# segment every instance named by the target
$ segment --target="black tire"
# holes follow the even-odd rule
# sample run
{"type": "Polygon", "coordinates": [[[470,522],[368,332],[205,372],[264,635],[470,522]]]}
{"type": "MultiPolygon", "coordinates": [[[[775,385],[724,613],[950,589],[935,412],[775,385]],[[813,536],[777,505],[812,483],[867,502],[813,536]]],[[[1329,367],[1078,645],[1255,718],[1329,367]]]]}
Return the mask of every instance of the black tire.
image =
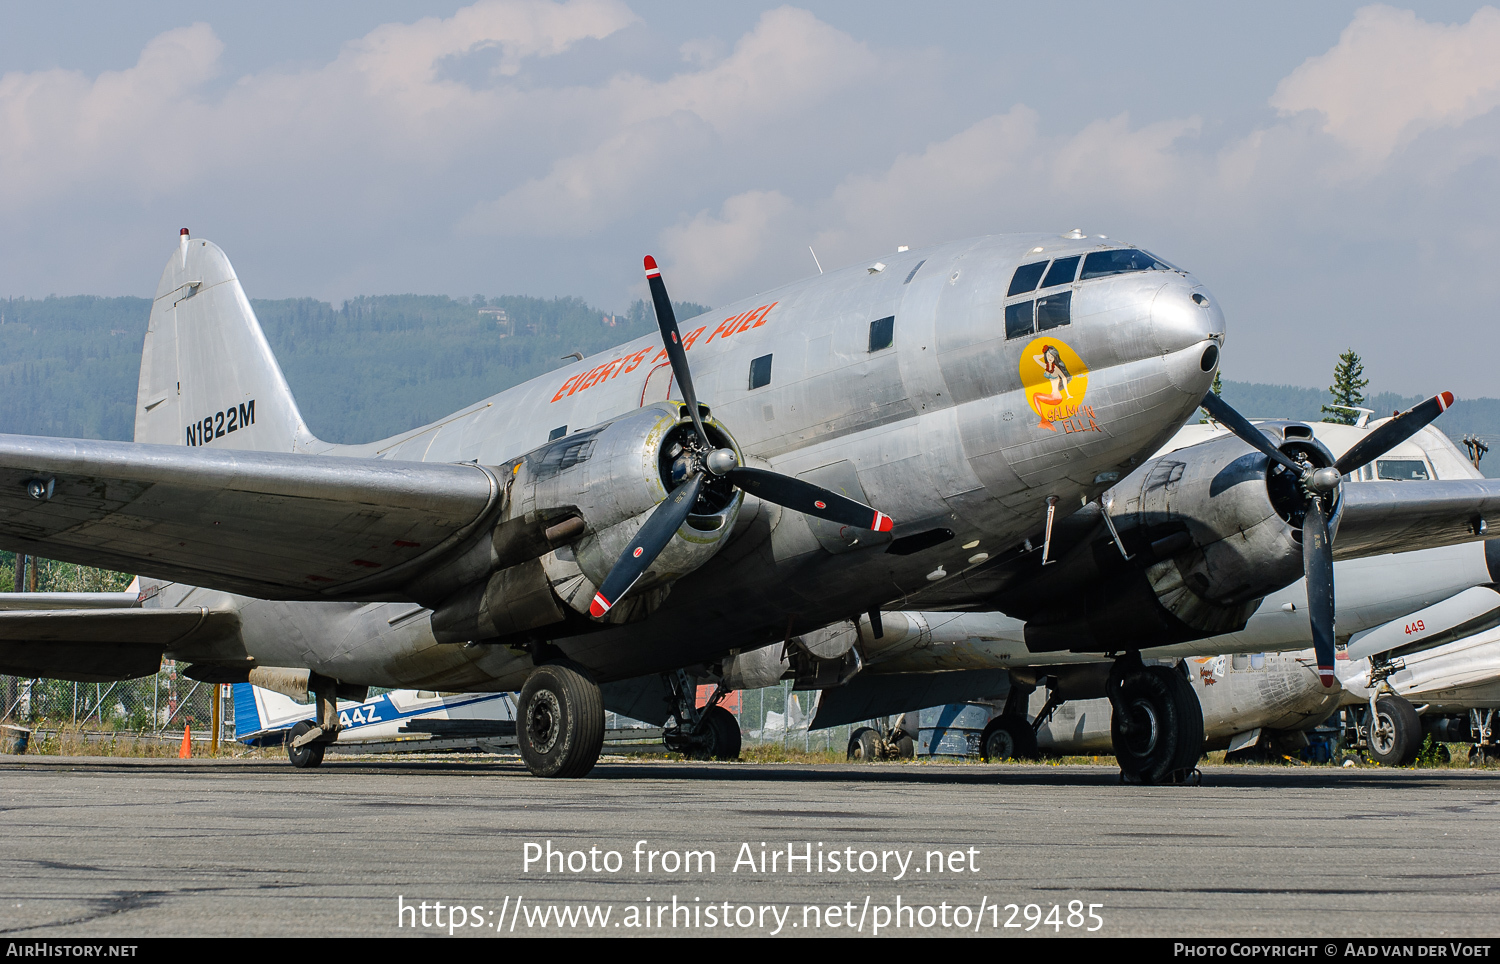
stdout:
{"type": "Polygon", "coordinates": [[[903,732],[894,742],[896,747],[896,759],[907,760],[915,759],[916,753],[916,747],[914,738],[910,735],[903,732]]]}
{"type": "Polygon", "coordinates": [[[551,778],[575,778],[585,776],[595,764],[602,748],[604,733],[604,711],[599,688],[582,668],[570,663],[559,662],[541,665],[531,673],[521,691],[518,706],[517,736],[519,750],[524,763],[533,775],[551,778]]]}
{"type": "Polygon", "coordinates": [[[1384,696],[1377,699],[1375,718],[1367,722],[1366,754],[1371,761],[1388,766],[1407,766],[1415,760],[1421,748],[1422,734],[1421,722],[1411,703],[1400,697],[1384,696]]]}
{"type": "Polygon", "coordinates": [[[851,735],[847,751],[847,759],[854,762],[875,762],[879,759],[878,746],[879,735],[873,728],[863,727],[854,731],[851,735]]]}
{"type": "Polygon", "coordinates": [[[980,755],[983,762],[999,762],[1007,759],[1036,760],[1040,756],[1035,732],[1023,717],[1002,715],[991,720],[982,733],[980,741],[980,755]]]}
{"type": "Polygon", "coordinates": [[[707,718],[704,722],[703,734],[707,741],[703,754],[709,759],[721,761],[739,760],[742,746],[742,738],[738,720],[730,711],[719,705],[715,705],[707,711],[707,718]]]}
{"type": "Polygon", "coordinates": [[[296,768],[305,769],[319,767],[323,761],[326,744],[320,742],[294,747],[292,741],[315,728],[311,721],[301,721],[292,727],[286,739],[286,748],[290,763],[296,768]]]}
{"type": "Polygon", "coordinates": [[[1126,780],[1148,784],[1160,783],[1171,779],[1174,774],[1194,769],[1201,757],[1204,738],[1202,710],[1196,694],[1181,675],[1169,667],[1156,665],[1142,668],[1125,676],[1120,685],[1120,697],[1135,725],[1128,738],[1124,733],[1117,713],[1112,713],[1111,732],[1116,757],[1126,780]]]}

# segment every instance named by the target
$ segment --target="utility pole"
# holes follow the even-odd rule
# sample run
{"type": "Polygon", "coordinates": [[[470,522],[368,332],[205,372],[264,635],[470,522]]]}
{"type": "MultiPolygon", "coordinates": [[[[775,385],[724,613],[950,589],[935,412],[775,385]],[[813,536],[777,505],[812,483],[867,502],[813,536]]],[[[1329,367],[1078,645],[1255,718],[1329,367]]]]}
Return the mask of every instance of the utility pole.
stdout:
{"type": "Polygon", "coordinates": [[[214,688],[212,704],[212,720],[210,746],[210,756],[216,756],[219,750],[220,733],[222,725],[223,684],[214,684],[214,688]]]}

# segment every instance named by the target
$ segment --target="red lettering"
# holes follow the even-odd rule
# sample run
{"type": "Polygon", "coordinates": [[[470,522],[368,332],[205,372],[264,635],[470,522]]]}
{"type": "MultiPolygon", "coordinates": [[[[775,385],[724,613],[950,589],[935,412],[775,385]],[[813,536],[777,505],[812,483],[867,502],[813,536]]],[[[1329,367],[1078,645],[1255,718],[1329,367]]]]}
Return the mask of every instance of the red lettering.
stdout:
{"type": "Polygon", "coordinates": [[[735,324],[741,320],[747,313],[724,319],[705,342],[711,342],[715,336],[720,336],[727,337],[733,333],[735,324]]]}
{"type": "Polygon", "coordinates": [[[571,394],[568,389],[579,379],[580,375],[576,374],[565,381],[550,401],[554,403],[566,394],[571,394]]]}
{"type": "Polygon", "coordinates": [[[702,326],[687,335],[683,340],[683,344],[684,350],[688,350],[692,348],[696,340],[703,332],[707,330],[706,326],[702,326]]]}
{"type": "Polygon", "coordinates": [[[650,351],[650,347],[641,350],[633,355],[628,357],[629,364],[621,368],[616,374],[629,373],[636,369],[644,360],[646,356],[650,351]]]}
{"type": "Polygon", "coordinates": [[[758,327],[766,322],[769,312],[780,302],[774,302],[756,310],[753,316],[757,319],[751,327],[758,327]]]}

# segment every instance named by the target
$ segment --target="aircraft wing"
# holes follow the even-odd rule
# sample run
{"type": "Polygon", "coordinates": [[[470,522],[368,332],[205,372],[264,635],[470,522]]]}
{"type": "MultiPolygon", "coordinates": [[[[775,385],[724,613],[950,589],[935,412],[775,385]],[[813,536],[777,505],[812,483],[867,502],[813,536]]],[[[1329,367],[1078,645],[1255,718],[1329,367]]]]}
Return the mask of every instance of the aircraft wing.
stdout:
{"type": "Polygon", "coordinates": [[[192,607],[171,609],[157,608],[22,610],[0,611],[0,673],[25,677],[44,677],[87,682],[103,682],[135,678],[156,673],[165,649],[187,641],[234,630],[238,624],[237,614],[192,607]]]}
{"type": "Polygon", "coordinates": [[[1482,523],[1492,517],[1500,524],[1500,480],[1480,479],[1434,481],[1369,482],[1347,485],[1343,487],[1343,512],[1333,544],[1334,558],[1342,559],[1436,547],[1476,540],[1488,525],[1482,523]]]}
{"type": "Polygon", "coordinates": [[[0,435],[0,548],[265,598],[282,599],[393,598],[397,587],[425,569],[492,515],[504,493],[493,472],[476,464],[437,464],[85,440],[0,435]]]}

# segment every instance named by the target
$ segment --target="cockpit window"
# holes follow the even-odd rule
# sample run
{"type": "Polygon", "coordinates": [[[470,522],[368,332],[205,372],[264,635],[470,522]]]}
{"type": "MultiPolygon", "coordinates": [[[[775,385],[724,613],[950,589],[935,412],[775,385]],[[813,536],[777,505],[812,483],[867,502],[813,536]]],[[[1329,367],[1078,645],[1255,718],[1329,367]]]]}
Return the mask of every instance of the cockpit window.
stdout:
{"type": "Polygon", "coordinates": [[[1026,301],[1007,305],[1005,309],[1005,318],[1006,338],[1010,339],[1031,335],[1034,329],[1034,301],[1026,301]]]}
{"type": "Polygon", "coordinates": [[[1376,461],[1377,478],[1381,480],[1413,481],[1420,480],[1429,480],[1430,476],[1425,461],[1418,459],[1381,459],[1376,461]]]}
{"type": "Polygon", "coordinates": [[[1141,249],[1122,249],[1116,250],[1093,252],[1086,256],[1080,279],[1085,280],[1125,273],[1153,270],[1171,270],[1170,266],[1141,249]]]}
{"type": "Polygon", "coordinates": [[[1049,262],[1044,261],[1023,265],[1016,270],[1007,293],[1007,297],[1029,292],[1035,290],[1049,262]]]}
{"type": "Polygon", "coordinates": [[[1042,288],[1071,283],[1074,279],[1080,259],[1079,255],[1055,260],[1043,281],[1042,288]]]}

